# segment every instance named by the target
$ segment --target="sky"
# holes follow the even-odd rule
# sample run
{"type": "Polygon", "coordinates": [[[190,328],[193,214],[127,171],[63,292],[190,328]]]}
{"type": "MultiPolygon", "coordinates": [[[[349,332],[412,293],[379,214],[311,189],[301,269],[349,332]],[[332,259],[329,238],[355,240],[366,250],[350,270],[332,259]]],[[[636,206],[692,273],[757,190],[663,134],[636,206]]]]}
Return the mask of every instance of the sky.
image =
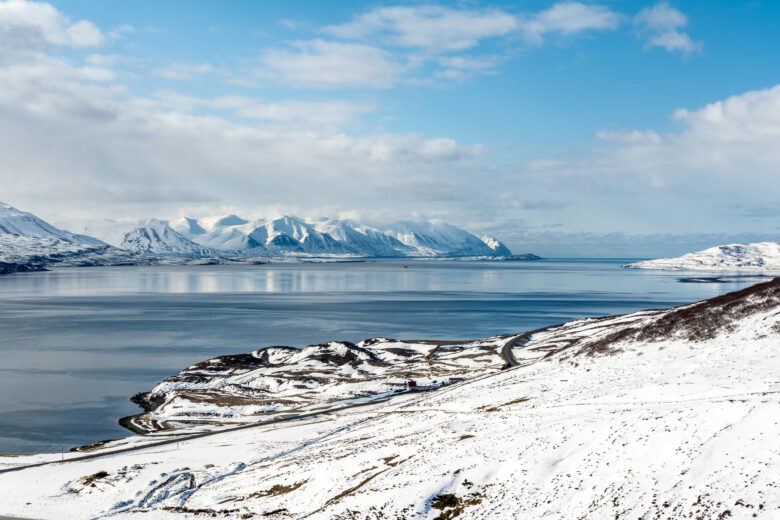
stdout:
{"type": "Polygon", "coordinates": [[[290,214],[305,218],[343,218],[376,225],[394,220],[440,219],[480,235],[496,236],[517,253],[532,252],[548,256],[662,257],[730,242],[780,239],[780,1],[441,2],[163,1],[76,0],[43,2],[0,0],[0,200],[75,231],[90,220],[192,217],[232,213],[253,218],[290,214]]]}

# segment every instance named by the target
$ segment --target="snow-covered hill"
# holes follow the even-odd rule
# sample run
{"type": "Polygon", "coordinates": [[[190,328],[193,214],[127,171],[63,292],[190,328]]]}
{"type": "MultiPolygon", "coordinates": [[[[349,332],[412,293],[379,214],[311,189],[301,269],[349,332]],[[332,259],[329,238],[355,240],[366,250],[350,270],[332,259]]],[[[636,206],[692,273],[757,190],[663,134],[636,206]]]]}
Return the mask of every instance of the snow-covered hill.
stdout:
{"type": "Polygon", "coordinates": [[[357,343],[333,342],[298,349],[290,347],[268,347],[251,353],[218,357],[199,363],[164,381],[147,393],[135,396],[134,400],[148,411],[124,423],[137,431],[151,431],[207,422],[220,424],[266,419],[272,415],[338,406],[349,400],[379,396],[404,390],[410,377],[422,385],[447,383],[449,378],[468,377],[500,369],[505,363],[499,351],[504,339],[498,338],[463,343],[413,342],[376,338],[357,343]]]}
{"type": "MultiPolygon", "coordinates": [[[[431,392],[402,394],[388,400],[309,417],[291,409],[286,422],[274,421],[201,437],[181,437],[182,431],[165,431],[92,446],[87,452],[98,455],[118,449],[148,448],[93,459],[67,462],[82,453],[41,455],[0,458],[0,467],[51,461],[46,465],[0,475],[0,513],[22,517],[95,518],[197,518],[199,514],[233,518],[367,519],[372,518],[641,518],[772,519],[780,517],[777,477],[780,472],[780,436],[776,433],[780,407],[780,278],[731,294],[666,311],[647,311],[624,316],[581,320],[535,333],[513,351],[521,366],[506,370],[488,370],[477,364],[478,376],[431,392]]],[[[224,390],[216,372],[239,384],[244,361],[234,366],[222,365],[212,372],[202,363],[187,370],[204,372],[203,386],[224,390]]],[[[297,353],[278,351],[257,366],[269,371],[286,366],[297,353]]],[[[301,377],[315,379],[319,368],[331,365],[301,352],[310,361],[301,377]]],[[[371,366],[372,356],[355,351],[350,367],[371,366]]],[[[290,372],[278,384],[290,384],[290,372]]]]}
{"type": "Polygon", "coordinates": [[[94,238],[84,235],[75,234],[55,227],[30,213],[21,211],[7,204],[0,202],[0,235],[12,235],[30,237],[57,239],[77,244],[106,245],[102,242],[94,238]]]}
{"type": "Polygon", "coordinates": [[[723,245],[684,255],[680,257],[643,261],[625,265],[624,268],[639,269],[713,271],[739,271],[746,270],[757,271],[780,272],[780,242],[762,242],[758,243],[723,245]]]}

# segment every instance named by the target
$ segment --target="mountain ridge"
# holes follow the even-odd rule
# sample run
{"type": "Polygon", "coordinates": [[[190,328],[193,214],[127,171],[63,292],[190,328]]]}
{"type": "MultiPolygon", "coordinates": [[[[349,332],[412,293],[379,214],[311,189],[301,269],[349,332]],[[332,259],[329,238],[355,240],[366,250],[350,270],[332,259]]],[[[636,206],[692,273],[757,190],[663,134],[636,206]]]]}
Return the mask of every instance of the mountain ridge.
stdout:
{"type": "Polygon", "coordinates": [[[171,220],[151,219],[129,222],[111,220],[93,221],[79,234],[57,228],[31,213],[22,211],[0,202],[0,260],[17,264],[34,263],[42,267],[50,263],[66,265],[111,265],[116,264],[189,262],[210,259],[238,262],[253,258],[454,258],[534,260],[536,255],[513,255],[507,246],[497,239],[487,236],[480,237],[443,221],[399,221],[379,228],[339,219],[325,219],[309,221],[290,215],[249,220],[233,214],[197,218],[181,217],[171,220]]]}

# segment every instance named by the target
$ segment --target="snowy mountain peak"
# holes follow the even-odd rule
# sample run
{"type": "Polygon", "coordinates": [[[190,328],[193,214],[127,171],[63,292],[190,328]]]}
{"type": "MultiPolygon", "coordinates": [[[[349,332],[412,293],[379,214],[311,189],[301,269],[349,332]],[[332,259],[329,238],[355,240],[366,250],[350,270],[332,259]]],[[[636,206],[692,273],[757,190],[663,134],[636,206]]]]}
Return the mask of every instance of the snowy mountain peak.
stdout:
{"type": "Polygon", "coordinates": [[[196,220],[198,225],[205,230],[210,231],[216,228],[221,227],[237,226],[246,224],[250,222],[233,214],[229,215],[207,217],[196,220]]]}
{"type": "Polygon", "coordinates": [[[149,219],[139,226],[125,233],[119,245],[121,248],[134,253],[145,254],[176,255],[183,255],[200,257],[207,256],[216,256],[218,252],[195,243],[173,229],[166,222],[155,219],[149,219]]]}
{"type": "Polygon", "coordinates": [[[169,224],[174,230],[185,235],[197,235],[206,233],[206,230],[198,223],[197,219],[195,219],[184,217],[180,217],[170,221],[169,224]]]}
{"type": "Polygon", "coordinates": [[[508,256],[512,254],[510,250],[500,241],[488,236],[484,236],[480,238],[484,243],[498,255],[503,256],[508,256]]]}

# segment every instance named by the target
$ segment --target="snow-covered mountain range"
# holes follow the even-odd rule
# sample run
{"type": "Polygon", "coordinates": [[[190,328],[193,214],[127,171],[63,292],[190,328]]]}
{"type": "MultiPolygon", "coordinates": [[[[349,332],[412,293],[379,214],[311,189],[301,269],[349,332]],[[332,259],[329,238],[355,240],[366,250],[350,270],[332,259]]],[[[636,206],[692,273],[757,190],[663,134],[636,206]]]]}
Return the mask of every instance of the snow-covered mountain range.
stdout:
{"type": "MultiPolygon", "coordinates": [[[[206,259],[234,262],[245,262],[252,258],[378,257],[462,258],[466,257],[497,258],[511,257],[511,251],[499,241],[490,237],[480,238],[457,227],[440,222],[401,222],[379,229],[342,220],[322,220],[311,222],[289,216],[251,221],[232,215],[195,219],[183,217],[169,221],[153,219],[130,223],[108,220],[90,223],[81,235],[57,228],[33,215],[0,202],[0,262],[5,264],[0,274],[45,268],[49,265],[98,265],[202,262],[206,259]]],[[[515,259],[537,259],[532,255],[524,255],[515,259]]]]}
{"type": "Polygon", "coordinates": [[[221,357],[196,364],[158,386],[160,401],[147,403],[172,423],[184,417],[191,426],[98,443],[73,453],[0,457],[0,475],[0,513],[25,518],[64,518],[270,518],[349,519],[397,518],[446,519],[517,518],[774,519],[780,515],[777,476],[780,472],[779,398],[780,278],[736,292],[672,309],[579,320],[521,336],[473,343],[367,341],[358,346],[336,341],[299,350],[273,347],[242,355],[221,357]],[[454,375],[465,379],[427,392],[398,393],[397,379],[436,380],[454,375]],[[499,355],[508,346],[520,365],[502,371],[499,355]],[[224,420],[246,423],[240,427],[221,426],[224,420]],[[370,400],[365,393],[386,392],[370,400]]]}
{"type": "Polygon", "coordinates": [[[511,256],[511,251],[499,241],[490,237],[481,238],[449,224],[438,222],[398,222],[382,230],[341,220],[324,220],[308,222],[293,216],[248,220],[235,215],[195,218],[182,217],[169,221],[152,219],[131,227],[120,234],[114,230],[99,237],[115,246],[138,253],[163,255],[245,257],[313,256],[402,257],[416,257],[511,256]]]}
{"type": "Polygon", "coordinates": [[[633,269],[678,270],[705,271],[741,271],[745,270],[756,271],[780,272],[780,242],[759,242],[759,243],[723,245],[688,254],[675,258],[668,258],[644,261],[628,264],[622,267],[633,269]]]}

